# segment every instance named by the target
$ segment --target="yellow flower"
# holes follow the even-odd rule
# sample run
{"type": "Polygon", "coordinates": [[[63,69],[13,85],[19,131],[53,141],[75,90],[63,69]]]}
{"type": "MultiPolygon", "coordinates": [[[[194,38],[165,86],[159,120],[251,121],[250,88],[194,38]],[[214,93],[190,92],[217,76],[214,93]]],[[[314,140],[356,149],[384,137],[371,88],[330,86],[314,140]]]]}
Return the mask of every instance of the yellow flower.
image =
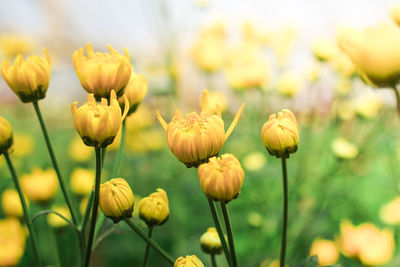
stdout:
{"type": "Polygon", "coordinates": [[[18,220],[18,219],[10,217],[5,219],[0,220],[0,266],[17,266],[20,260],[24,253],[25,247],[25,231],[18,220]]]}
{"type": "Polygon", "coordinates": [[[53,198],[57,191],[58,187],[58,181],[56,173],[53,169],[49,169],[44,171],[38,168],[35,168],[28,174],[21,176],[21,185],[23,192],[27,195],[30,200],[37,202],[46,202],[52,198],[53,198]]]}
{"type": "Polygon", "coordinates": [[[100,208],[105,215],[114,221],[114,223],[118,223],[121,220],[132,217],[132,214],[134,206],[134,198],[133,193],[128,183],[124,179],[120,178],[115,178],[100,185],[100,195],[99,202],[100,208]]]}
{"type": "Polygon", "coordinates": [[[110,96],[110,103],[104,98],[101,99],[101,104],[97,104],[93,94],[88,94],[88,102],[77,109],[77,102],[74,102],[71,107],[72,114],[74,115],[74,123],[77,130],[82,139],[87,146],[104,147],[112,143],[120,128],[122,120],[126,117],[129,108],[129,104],[125,95],[125,106],[124,113],[121,115],[121,110],[117,100],[115,91],[112,89],[110,96]]]}
{"type": "Polygon", "coordinates": [[[358,154],[358,150],[357,146],[356,146],[345,139],[343,138],[336,138],[332,143],[331,148],[333,152],[338,158],[345,159],[354,159],[358,154]]]}
{"type": "Polygon", "coordinates": [[[81,168],[77,168],[72,172],[70,182],[72,191],[79,195],[87,195],[91,193],[92,192],[94,183],[95,175],[94,171],[81,168]]]}
{"type": "MultiPolygon", "coordinates": [[[[68,225],[68,224],[64,219],[53,213],[49,213],[47,216],[47,220],[49,225],[55,228],[58,228],[63,227],[68,225]]],[[[54,206],[50,209],[60,214],[66,218],[66,219],[70,220],[71,218],[70,212],[66,206],[54,206]]]]}
{"type": "Polygon", "coordinates": [[[310,82],[313,83],[319,80],[319,79],[321,75],[321,68],[320,64],[317,63],[319,62],[315,62],[308,67],[307,72],[307,77],[310,82]]]}
{"type": "Polygon", "coordinates": [[[2,197],[2,207],[4,212],[7,216],[22,217],[23,215],[23,211],[20,198],[18,193],[17,191],[12,189],[8,189],[3,192],[2,197]]]}
{"type": "Polygon", "coordinates": [[[392,20],[398,25],[400,25],[400,6],[395,6],[391,8],[390,13],[392,20]]]}
{"type": "MultiPolygon", "coordinates": [[[[215,113],[219,110],[217,110],[217,104],[219,109],[222,112],[226,111],[228,105],[228,101],[226,95],[221,92],[217,91],[210,91],[208,92],[209,102],[209,106],[211,111],[215,113]]],[[[201,98],[200,100],[200,107],[201,105],[201,98]]]]}
{"type": "Polygon", "coordinates": [[[2,117],[0,117],[0,155],[6,152],[12,146],[13,142],[13,131],[11,126],[7,120],[2,117]]]}
{"type": "Polygon", "coordinates": [[[122,93],[130,78],[132,70],[129,53],[125,48],[124,50],[125,56],[122,55],[108,44],[109,53],[94,52],[90,43],[87,43],[86,48],[87,56],[85,56],[83,47],[73,53],[73,62],[75,70],[82,86],[87,92],[93,94],[97,98],[109,98],[112,89],[119,95],[122,93]]]}
{"type": "Polygon", "coordinates": [[[266,158],[264,154],[265,153],[258,152],[254,152],[249,154],[243,159],[243,165],[246,170],[253,171],[257,171],[264,167],[266,163],[266,158]]]}
{"type": "Polygon", "coordinates": [[[166,192],[162,189],[158,188],[157,191],[142,199],[139,203],[139,214],[140,218],[144,221],[150,226],[161,225],[167,221],[169,217],[169,204],[166,192]]]}
{"type": "Polygon", "coordinates": [[[85,213],[89,199],[89,197],[87,197],[83,198],[80,202],[79,207],[79,211],[80,209],[81,214],[85,214],[85,213]]]}
{"type": "Polygon", "coordinates": [[[184,257],[179,257],[175,262],[174,267],[204,267],[204,264],[194,255],[190,255],[192,256],[187,255],[184,259],[184,257]]]}
{"type": "Polygon", "coordinates": [[[310,256],[316,255],[318,258],[318,262],[319,266],[329,266],[334,264],[338,261],[339,255],[338,249],[337,248],[334,242],[330,240],[321,239],[317,239],[313,241],[313,242],[310,249],[310,256]]]}
{"type": "Polygon", "coordinates": [[[297,121],[294,114],[288,109],[285,109],[277,114],[270,115],[268,120],[262,128],[261,135],[264,144],[269,153],[274,156],[281,157],[289,157],[289,154],[296,152],[299,142],[299,135],[298,130],[297,121]]]}
{"type": "Polygon", "coordinates": [[[358,258],[362,264],[370,266],[381,266],[390,262],[394,253],[395,244],[393,231],[388,229],[381,230],[371,223],[364,223],[358,226],[354,226],[350,221],[344,221],[341,223],[340,247],[342,252],[345,256],[353,258],[358,258]]]}
{"type": "Polygon", "coordinates": [[[10,63],[6,58],[3,62],[1,69],[1,74],[8,85],[18,96],[22,102],[33,102],[42,99],[46,96],[46,92],[48,88],[50,77],[50,58],[47,50],[43,49],[45,54],[45,58],[38,56],[33,56],[29,57],[24,61],[22,55],[18,55],[15,59],[12,67],[10,63]]]}
{"type": "Polygon", "coordinates": [[[370,94],[365,94],[361,96],[354,101],[355,109],[356,113],[361,117],[368,119],[376,118],[383,104],[381,99],[380,99],[379,95],[376,94],[371,92],[370,94]]]}
{"type": "Polygon", "coordinates": [[[283,74],[279,77],[279,78],[277,86],[278,92],[284,96],[288,97],[292,97],[297,94],[300,90],[302,85],[302,83],[301,79],[299,75],[293,72],[288,72],[283,74]]]}
{"type": "Polygon", "coordinates": [[[147,130],[133,131],[128,134],[127,141],[127,148],[131,151],[141,153],[139,152],[155,151],[159,150],[163,147],[164,143],[164,137],[165,133],[160,131],[159,129],[151,129],[147,130]]]}
{"type": "Polygon", "coordinates": [[[0,37],[0,48],[7,58],[8,57],[14,57],[18,55],[19,54],[26,54],[31,52],[33,47],[32,39],[31,41],[27,36],[13,35],[4,35],[0,37]]]}
{"type": "Polygon", "coordinates": [[[212,254],[221,254],[222,252],[222,247],[220,239],[218,234],[215,228],[211,227],[200,237],[200,244],[202,249],[205,253],[212,254]]]}
{"type": "Polygon", "coordinates": [[[329,61],[335,56],[337,48],[336,44],[330,40],[326,39],[317,39],[312,45],[312,51],[315,58],[321,61],[329,61]]]}
{"type": "Polygon", "coordinates": [[[33,150],[34,146],[34,142],[35,142],[32,136],[27,134],[17,134],[14,136],[13,149],[13,155],[17,157],[24,157],[30,154],[33,150]]]}
{"type": "Polygon", "coordinates": [[[221,117],[221,113],[218,111],[216,116],[210,109],[207,90],[203,90],[202,99],[201,111],[200,115],[194,112],[187,114],[183,118],[179,109],[177,109],[170,123],[168,125],[157,111],[157,116],[161,124],[166,131],[168,144],[174,156],[188,167],[197,167],[202,163],[207,162],[209,158],[218,155],[223,145],[232,132],[238,121],[244,107],[243,103],[227,131],[224,130],[224,122],[221,117]]]}
{"type": "MultiPolygon", "coordinates": [[[[133,70],[129,81],[124,90],[124,94],[127,98],[129,102],[129,110],[127,115],[129,115],[135,112],[138,106],[142,101],[147,93],[148,89],[148,84],[147,80],[143,75],[134,73],[134,71],[133,70]]],[[[124,98],[120,97],[118,100],[123,110],[124,104],[124,98]]]]}
{"type": "Polygon", "coordinates": [[[392,225],[396,225],[400,224],[400,197],[396,197],[391,201],[383,206],[380,210],[380,218],[384,223],[392,225]]]}
{"type": "Polygon", "coordinates": [[[73,159],[78,162],[83,162],[88,161],[91,157],[93,153],[93,149],[85,145],[82,141],[82,139],[77,136],[72,141],[69,147],[69,156],[73,159]]]}
{"type": "Polygon", "coordinates": [[[201,164],[198,169],[199,180],[204,193],[210,198],[217,201],[223,201],[228,202],[234,199],[239,195],[244,179],[244,171],[241,166],[239,161],[231,154],[224,154],[220,157],[214,157],[210,158],[208,163],[201,164]]]}
{"type": "Polygon", "coordinates": [[[378,87],[386,87],[395,85],[400,80],[400,52],[398,48],[400,45],[400,29],[393,25],[387,24],[380,24],[376,26],[366,29],[362,32],[353,31],[343,35],[339,40],[339,47],[348,55],[355,65],[359,73],[364,80],[377,86],[378,87]]]}
{"type": "Polygon", "coordinates": [[[260,227],[262,225],[263,219],[262,215],[260,213],[256,212],[250,212],[247,217],[247,221],[249,224],[250,225],[254,227],[260,227]]]}

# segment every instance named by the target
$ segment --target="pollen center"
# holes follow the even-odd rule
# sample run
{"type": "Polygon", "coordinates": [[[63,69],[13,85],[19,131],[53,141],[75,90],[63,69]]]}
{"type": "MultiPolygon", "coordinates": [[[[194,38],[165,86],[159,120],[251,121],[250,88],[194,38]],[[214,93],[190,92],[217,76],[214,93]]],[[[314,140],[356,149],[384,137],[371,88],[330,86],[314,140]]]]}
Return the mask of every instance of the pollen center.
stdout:
{"type": "Polygon", "coordinates": [[[179,121],[178,126],[178,128],[186,132],[190,132],[193,131],[194,126],[197,125],[198,125],[199,129],[202,130],[206,130],[208,122],[207,119],[203,118],[196,113],[194,112],[191,113],[186,115],[185,119],[179,121]]]}

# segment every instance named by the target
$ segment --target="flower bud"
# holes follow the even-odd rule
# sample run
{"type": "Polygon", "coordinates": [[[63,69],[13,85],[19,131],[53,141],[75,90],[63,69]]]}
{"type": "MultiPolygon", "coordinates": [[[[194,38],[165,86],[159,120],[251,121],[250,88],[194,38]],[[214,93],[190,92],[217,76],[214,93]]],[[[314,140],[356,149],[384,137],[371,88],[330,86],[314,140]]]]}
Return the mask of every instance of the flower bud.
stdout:
{"type": "Polygon", "coordinates": [[[152,226],[157,225],[161,225],[167,221],[169,217],[169,205],[167,196],[166,192],[162,189],[158,188],[157,191],[142,199],[139,203],[139,215],[141,219],[147,223],[147,225],[152,226]]]}
{"type": "Polygon", "coordinates": [[[338,261],[339,257],[339,253],[335,243],[333,241],[329,240],[319,239],[315,239],[317,240],[314,240],[311,246],[310,252],[310,256],[316,255],[318,258],[318,265],[321,266],[329,266],[333,265],[338,261]]]}
{"type": "Polygon", "coordinates": [[[212,254],[221,254],[222,252],[222,247],[220,239],[218,234],[215,228],[211,227],[209,228],[208,228],[207,232],[202,235],[200,239],[200,244],[202,249],[205,253],[212,254]]]}
{"type": "Polygon", "coordinates": [[[132,214],[134,206],[134,198],[133,193],[128,183],[124,179],[120,178],[115,178],[100,185],[100,195],[99,202],[100,208],[105,215],[114,221],[114,223],[118,223],[121,220],[132,217],[132,214]]]}
{"type": "Polygon", "coordinates": [[[90,43],[87,43],[86,48],[87,56],[84,55],[84,50],[82,47],[73,53],[73,64],[76,72],[81,84],[87,92],[93,94],[97,98],[109,98],[111,91],[114,89],[118,96],[122,93],[129,80],[132,71],[132,67],[130,63],[130,57],[129,53],[125,48],[124,51],[125,55],[122,55],[108,44],[109,53],[94,52],[90,43]]]}
{"type": "Polygon", "coordinates": [[[30,200],[37,202],[43,203],[48,201],[54,197],[57,192],[59,183],[58,181],[56,172],[52,169],[44,170],[38,169],[40,168],[35,168],[28,174],[21,176],[21,186],[23,191],[27,195],[30,200]]]}
{"type": "Polygon", "coordinates": [[[187,114],[183,118],[179,109],[177,109],[171,122],[168,125],[158,112],[157,116],[161,124],[166,131],[168,144],[174,156],[188,167],[197,167],[202,163],[207,162],[209,158],[218,155],[223,145],[235,127],[244,107],[243,103],[230,126],[225,133],[224,122],[221,117],[221,113],[217,106],[217,115],[209,108],[208,90],[203,90],[202,99],[201,111],[200,115],[194,112],[187,114]]]}
{"type": "Polygon", "coordinates": [[[23,215],[23,210],[21,202],[19,195],[17,191],[12,189],[8,189],[3,192],[1,200],[2,200],[2,206],[4,213],[8,216],[18,217],[22,217],[23,215]]]}
{"type": "Polygon", "coordinates": [[[210,198],[217,201],[224,201],[228,202],[235,198],[239,195],[243,182],[244,176],[244,172],[239,161],[231,154],[225,154],[220,157],[216,157],[210,158],[209,162],[199,166],[198,173],[200,184],[205,194],[210,198]]]}
{"type": "Polygon", "coordinates": [[[262,128],[261,135],[264,144],[269,153],[274,156],[281,157],[289,157],[289,154],[296,152],[299,142],[299,135],[298,131],[297,122],[294,114],[288,109],[285,109],[277,114],[270,115],[268,120],[262,128]]]}
{"type": "MultiPolygon", "coordinates": [[[[129,81],[124,90],[124,94],[127,98],[129,102],[129,107],[128,116],[136,111],[137,108],[142,101],[146,95],[148,90],[148,84],[147,80],[143,75],[139,74],[137,74],[132,71],[132,73],[129,81]]],[[[124,100],[121,96],[118,100],[122,108],[123,110],[124,108],[124,100]]]]}
{"type": "MultiPolygon", "coordinates": [[[[59,216],[53,213],[49,213],[47,216],[47,220],[49,225],[55,228],[60,228],[68,225],[68,222],[59,216]]],[[[50,209],[58,213],[63,216],[67,219],[69,220],[71,219],[71,215],[68,208],[65,206],[54,206],[50,209]]]]}
{"type": "Polygon", "coordinates": [[[0,117],[0,155],[6,152],[12,146],[13,140],[13,133],[12,128],[8,121],[2,117],[0,117]]]}
{"type": "Polygon", "coordinates": [[[93,170],[89,170],[81,168],[77,168],[72,172],[70,182],[72,191],[77,194],[80,195],[87,195],[91,193],[92,192],[95,178],[95,174],[93,170]]]}
{"type": "Polygon", "coordinates": [[[15,59],[12,67],[10,63],[6,58],[3,62],[1,68],[1,74],[8,85],[20,99],[23,103],[36,101],[42,99],[46,96],[46,92],[48,88],[50,77],[50,58],[47,50],[43,49],[46,57],[34,56],[29,57],[24,61],[22,55],[18,55],[15,59]]]}
{"type": "Polygon", "coordinates": [[[174,267],[204,267],[204,264],[194,255],[189,256],[189,255],[184,258],[185,257],[179,257],[175,262],[174,267]]]}
{"type": "Polygon", "coordinates": [[[77,109],[77,102],[74,102],[71,107],[72,114],[74,115],[74,123],[77,130],[83,141],[87,146],[104,147],[112,143],[120,128],[122,120],[126,117],[129,107],[128,99],[125,96],[125,106],[124,113],[121,115],[121,110],[117,100],[115,91],[112,89],[110,97],[109,106],[107,100],[104,98],[101,99],[101,104],[97,104],[93,94],[88,94],[88,102],[77,109]]]}

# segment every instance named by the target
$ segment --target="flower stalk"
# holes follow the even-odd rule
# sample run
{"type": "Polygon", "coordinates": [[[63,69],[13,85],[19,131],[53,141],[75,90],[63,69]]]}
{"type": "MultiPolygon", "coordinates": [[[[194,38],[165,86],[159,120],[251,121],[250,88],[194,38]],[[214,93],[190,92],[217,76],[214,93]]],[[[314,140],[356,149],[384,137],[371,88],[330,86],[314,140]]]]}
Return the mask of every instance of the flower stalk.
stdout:
{"type": "MultiPolygon", "coordinates": [[[[149,249],[150,247],[149,243],[147,243],[145,251],[144,258],[143,262],[142,267],[146,267],[148,257],[149,253],[149,249]]],[[[153,226],[149,226],[148,229],[148,238],[151,239],[152,237],[153,230],[154,228],[153,226]]]]}
{"type": "Polygon", "coordinates": [[[281,241],[280,262],[280,267],[284,267],[285,265],[286,250],[287,242],[287,231],[288,209],[288,185],[286,157],[282,157],[281,160],[282,165],[283,185],[283,216],[282,237],[281,241]]]}
{"type": "Polygon", "coordinates": [[[220,202],[225,224],[226,230],[227,232],[229,245],[229,249],[231,253],[232,265],[232,267],[237,267],[238,265],[237,258],[235,250],[233,235],[230,219],[228,210],[226,204],[226,202],[222,201],[220,202]]]}

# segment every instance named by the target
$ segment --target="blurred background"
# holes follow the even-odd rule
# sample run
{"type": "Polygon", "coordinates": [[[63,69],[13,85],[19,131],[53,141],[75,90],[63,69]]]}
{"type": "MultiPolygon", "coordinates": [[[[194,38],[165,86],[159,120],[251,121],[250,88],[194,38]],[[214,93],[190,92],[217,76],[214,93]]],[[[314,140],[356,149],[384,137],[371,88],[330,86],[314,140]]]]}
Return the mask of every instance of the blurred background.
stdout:
{"type": "MultiPolygon", "coordinates": [[[[83,184],[75,185],[72,180],[92,179],[90,173],[76,175],[76,169],[93,170],[95,163],[92,151],[83,145],[74,128],[70,108],[72,101],[85,102],[87,93],[81,86],[72,64],[72,53],[90,41],[96,51],[106,52],[108,43],[121,52],[124,46],[131,54],[134,70],[147,78],[150,90],[139,108],[127,121],[127,143],[120,174],[130,183],[137,200],[155,191],[159,187],[165,189],[169,197],[171,214],[168,222],[154,230],[154,239],[174,257],[195,254],[209,267],[209,257],[200,250],[199,237],[213,224],[205,197],[199,185],[196,170],[188,169],[174,158],[167,145],[165,134],[154,115],[158,109],[168,121],[177,107],[184,112],[199,111],[199,100],[202,89],[207,88],[213,101],[221,106],[226,127],[230,124],[241,103],[246,102],[246,108],[235,130],[223,148],[222,153],[232,153],[241,161],[246,174],[240,197],[229,204],[240,266],[274,266],[279,255],[282,205],[282,186],[280,162],[267,154],[260,137],[261,128],[270,114],[288,107],[296,113],[300,129],[300,149],[288,160],[290,200],[289,207],[288,266],[301,266],[309,255],[319,254],[320,265],[359,266],[400,266],[400,220],[399,119],[394,108],[395,98],[390,90],[372,88],[364,84],[356,74],[354,66],[335,44],[339,35],[349,27],[359,29],[382,22],[392,23],[391,9],[400,2],[367,0],[339,1],[318,0],[296,1],[244,1],[178,0],[120,1],[0,0],[0,58],[13,60],[17,54],[30,55],[43,55],[42,48],[48,48],[52,63],[52,72],[47,97],[40,103],[61,168],[74,195],[76,206],[84,204],[88,194],[83,184]],[[357,242],[371,246],[362,249],[354,247],[357,242]],[[372,260],[363,254],[372,255],[372,260]]],[[[44,170],[52,168],[32,105],[22,103],[0,78],[0,114],[10,121],[14,129],[15,143],[12,155],[19,175],[29,177],[37,167],[44,170]]],[[[127,226],[106,220],[97,240],[92,266],[138,266],[142,261],[145,244],[127,226]]],[[[42,216],[35,221],[43,259],[47,266],[75,266],[79,261],[78,244],[72,228],[42,216]]],[[[0,228],[0,266],[31,266],[33,257],[29,242],[25,242],[25,237],[15,238],[13,246],[2,246],[2,232],[0,228]]],[[[3,195],[14,186],[2,157],[0,165],[1,220],[18,215],[10,213],[15,201],[3,195]]],[[[30,200],[32,214],[47,208],[63,207],[62,195],[59,189],[41,201],[30,200]]],[[[107,152],[103,179],[109,179],[118,146],[118,139],[107,152]]],[[[164,266],[165,261],[152,251],[148,266],[164,266]]],[[[226,266],[224,256],[218,256],[218,266],[226,266]]],[[[33,183],[27,183],[23,191],[35,190],[33,183]]],[[[38,181],[39,185],[52,183],[38,181]]]]}

